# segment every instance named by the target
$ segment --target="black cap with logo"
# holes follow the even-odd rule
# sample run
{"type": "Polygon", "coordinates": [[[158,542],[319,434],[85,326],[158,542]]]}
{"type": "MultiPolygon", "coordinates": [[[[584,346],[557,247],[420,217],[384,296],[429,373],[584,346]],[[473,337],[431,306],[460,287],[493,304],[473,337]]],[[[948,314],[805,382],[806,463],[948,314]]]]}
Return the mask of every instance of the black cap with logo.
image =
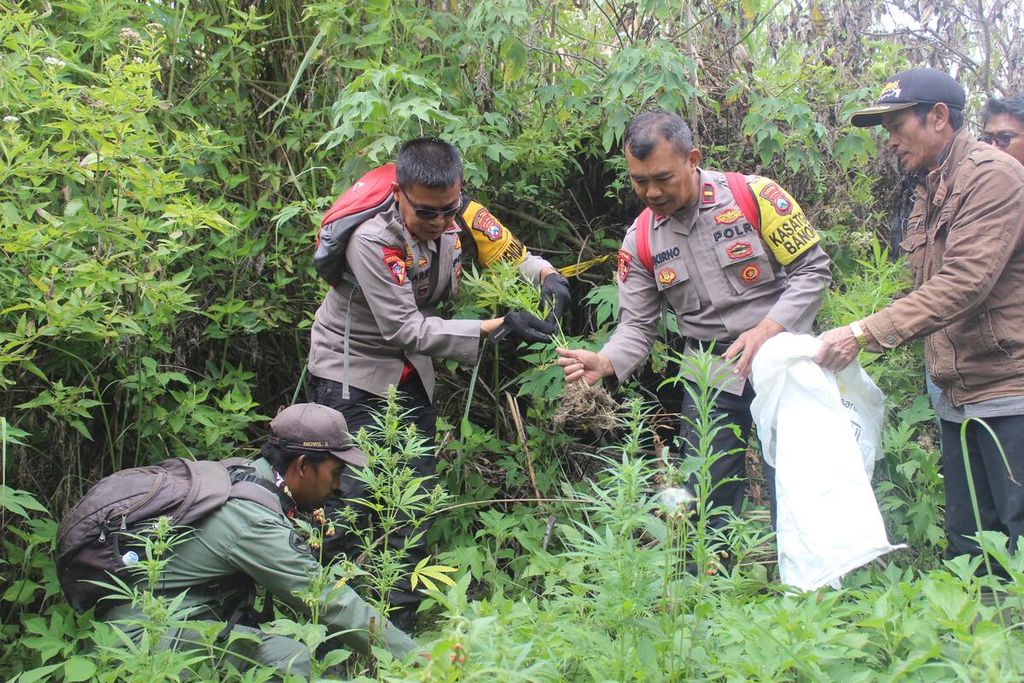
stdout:
{"type": "Polygon", "coordinates": [[[859,127],[869,127],[881,124],[883,114],[907,109],[920,104],[931,104],[944,103],[951,109],[963,110],[966,102],[965,91],[956,81],[946,73],[930,68],[923,67],[906,70],[887,80],[882,87],[882,92],[876,104],[853,114],[851,118],[852,125],[859,127]]]}

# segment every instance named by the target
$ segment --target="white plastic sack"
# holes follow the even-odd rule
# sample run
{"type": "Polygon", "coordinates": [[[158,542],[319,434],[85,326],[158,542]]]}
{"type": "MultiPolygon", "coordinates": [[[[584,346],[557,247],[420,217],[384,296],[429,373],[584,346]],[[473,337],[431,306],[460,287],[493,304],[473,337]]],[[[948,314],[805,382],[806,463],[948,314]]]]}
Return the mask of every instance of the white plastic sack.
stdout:
{"type": "Polygon", "coordinates": [[[880,439],[885,397],[856,362],[837,374],[825,370],[812,360],[821,342],[811,336],[781,333],[764,344],[754,359],[751,378],[756,394],[751,407],[765,459],[776,468],[777,538],[781,581],[807,591],[827,584],[837,588],[842,575],[899,546],[890,545],[870,482],[875,460],[881,456],[880,439]]]}

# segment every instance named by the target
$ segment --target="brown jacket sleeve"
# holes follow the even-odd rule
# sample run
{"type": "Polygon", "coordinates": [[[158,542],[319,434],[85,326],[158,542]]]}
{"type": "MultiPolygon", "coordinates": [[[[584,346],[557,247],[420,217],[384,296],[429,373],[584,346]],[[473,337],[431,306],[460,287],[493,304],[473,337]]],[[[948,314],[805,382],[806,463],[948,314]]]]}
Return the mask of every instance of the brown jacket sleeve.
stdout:
{"type": "Polygon", "coordinates": [[[936,222],[939,229],[946,229],[946,245],[940,268],[911,293],[865,319],[864,323],[878,343],[887,348],[893,348],[936,331],[967,315],[986,298],[1021,242],[1024,231],[1024,193],[999,191],[1007,184],[1001,176],[1006,172],[1000,163],[987,160],[978,163],[971,158],[963,162],[973,165],[960,171],[966,176],[956,184],[964,194],[954,215],[936,222]]]}

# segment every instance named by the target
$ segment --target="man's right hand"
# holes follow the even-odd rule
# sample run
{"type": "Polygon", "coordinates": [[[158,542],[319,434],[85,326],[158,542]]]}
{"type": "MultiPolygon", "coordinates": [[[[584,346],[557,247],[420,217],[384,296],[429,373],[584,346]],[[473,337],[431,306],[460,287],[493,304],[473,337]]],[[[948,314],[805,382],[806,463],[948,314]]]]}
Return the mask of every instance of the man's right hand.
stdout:
{"type": "Polygon", "coordinates": [[[614,375],[615,371],[609,359],[602,354],[582,349],[567,349],[559,348],[555,350],[559,356],[557,360],[558,365],[562,366],[567,384],[583,379],[587,384],[594,384],[605,377],[614,375]]]}

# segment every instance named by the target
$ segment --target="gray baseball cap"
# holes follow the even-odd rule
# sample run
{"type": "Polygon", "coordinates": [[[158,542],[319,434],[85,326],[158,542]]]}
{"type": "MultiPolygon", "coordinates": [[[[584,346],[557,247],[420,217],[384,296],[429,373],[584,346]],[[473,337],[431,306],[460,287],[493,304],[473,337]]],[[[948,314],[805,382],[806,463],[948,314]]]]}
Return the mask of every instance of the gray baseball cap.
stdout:
{"type": "Polygon", "coordinates": [[[294,404],[280,411],[269,425],[271,441],[287,449],[308,451],[327,452],[349,464],[361,467],[368,465],[368,456],[356,446],[348,431],[344,416],[339,412],[329,407],[311,403],[294,404]]]}
{"type": "Polygon", "coordinates": [[[965,90],[949,74],[930,68],[922,67],[911,69],[898,73],[883,84],[881,94],[875,105],[858,111],[851,116],[851,124],[857,127],[869,127],[881,124],[883,114],[907,109],[920,104],[931,104],[944,103],[951,109],[963,110],[966,102],[965,90]]]}

